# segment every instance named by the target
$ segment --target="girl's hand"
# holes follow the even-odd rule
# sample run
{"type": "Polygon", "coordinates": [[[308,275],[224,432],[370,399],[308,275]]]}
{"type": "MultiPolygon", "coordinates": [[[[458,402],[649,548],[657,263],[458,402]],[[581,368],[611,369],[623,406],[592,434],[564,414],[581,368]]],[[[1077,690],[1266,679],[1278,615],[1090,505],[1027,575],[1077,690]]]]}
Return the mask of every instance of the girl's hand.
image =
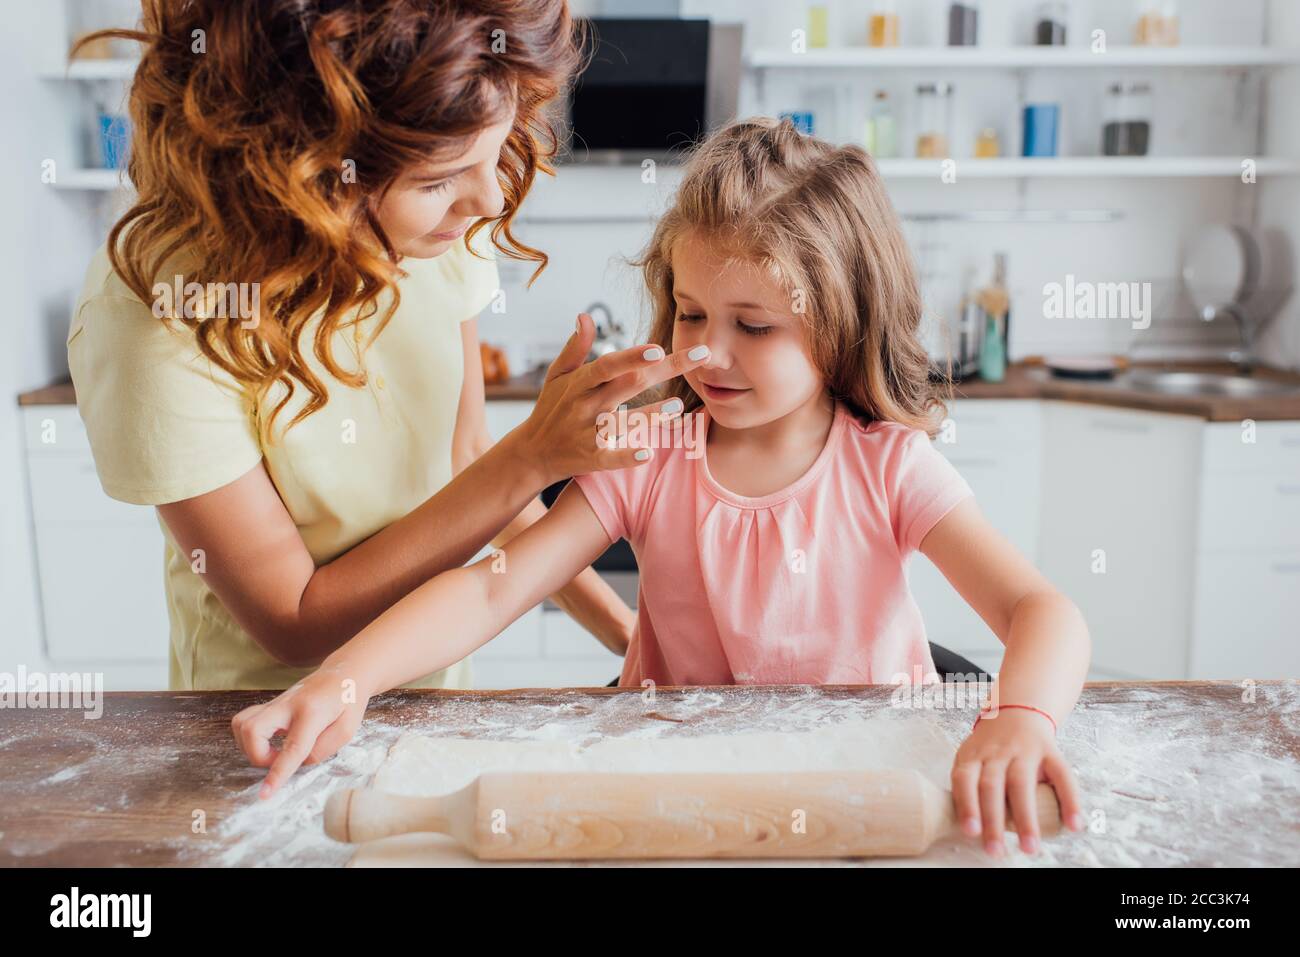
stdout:
{"type": "Polygon", "coordinates": [[[1058,748],[1051,723],[1041,715],[1021,709],[1007,709],[980,720],[956,754],[951,779],[956,814],[965,833],[972,837],[982,833],[986,851],[995,858],[1005,851],[1005,816],[1007,802],[1017,825],[1021,850],[1032,855],[1038,851],[1039,837],[1035,791],[1040,780],[1050,783],[1056,791],[1063,823],[1075,831],[1083,830],[1083,821],[1074,776],[1058,748]]]}
{"type": "MultiPolygon", "coordinates": [[[[514,443],[522,464],[539,471],[541,488],[574,475],[639,465],[635,447],[607,449],[597,443],[598,416],[616,411],[620,405],[656,385],[701,365],[709,359],[706,347],[692,348],[693,358],[684,350],[665,356],[663,348],[645,344],[599,357],[590,363],[584,362],[594,336],[594,325],[589,315],[579,314],[577,329],[548,371],[543,389],[528,420],[505,439],[514,443]]],[[[680,407],[665,410],[662,401],[639,408],[640,414],[658,413],[665,418],[681,413],[680,407]]]]}
{"type": "Polygon", "coordinates": [[[326,662],[313,674],[294,685],[266,704],[250,706],[232,718],[232,730],[237,741],[254,766],[270,768],[258,795],[266,799],[304,763],[312,764],[330,757],[352,738],[364,714],[370,695],[357,690],[356,680],[344,674],[340,667],[326,662]],[[270,742],[280,731],[285,733],[284,743],[278,752],[270,742]]]}

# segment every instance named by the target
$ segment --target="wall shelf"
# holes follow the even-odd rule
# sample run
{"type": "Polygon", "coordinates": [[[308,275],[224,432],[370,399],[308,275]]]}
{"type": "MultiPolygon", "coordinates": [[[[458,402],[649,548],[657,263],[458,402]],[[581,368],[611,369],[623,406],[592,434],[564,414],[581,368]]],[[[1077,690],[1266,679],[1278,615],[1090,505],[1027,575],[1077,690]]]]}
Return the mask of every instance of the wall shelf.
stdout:
{"type": "MultiPolygon", "coordinates": [[[[1300,65],[1300,49],[1264,47],[1160,47],[1116,46],[1101,54],[1085,48],[1063,48],[1024,46],[996,47],[917,47],[881,48],[855,47],[813,49],[801,54],[780,50],[754,50],[745,62],[750,69],[930,69],[1127,68],[1262,68],[1300,65]]],[[[44,78],[86,81],[131,78],[139,64],[138,58],[81,59],[41,71],[44,78]]]]}
{"type": "Polygon", "coordinates": [[[884,48],[854,47],[811,49],[802,54],[781,50],[756,50],[747,57],[746,64],[750,69],[979,69],[1081,68],[1102,69],[1128,68],[1258,68],[1300,65],[1300,49],[1265,47],[1111,47],[1106,53],[1093,53],[1089,48],[1020,46],[1002,47],[918,47],[884,48]]]}
{"type": "MultiPolygon", "coordinates": [[[[1004,158],[982,159],[957,157],[957,182],[966,179],[1043,179],[1204,178],[1239,178],[1242,171],[1240,157],[1093,157],[1057,158],[1004,158]]],[[[60,173],[53,187],[61,190],[108,191],[131,187],[124,171],[108,169],[74,169],[60,173]]],[[[940,180],[943,172],[942,159],[878,159],[877,166],[885,179],[940,180]]],[[[1256,176],[1300,176],[1300,160],[1280,158],[1257,158],[1256,176]]]]}
{"type": "MultiPolygon", "coordinates": [[[[963,158],[957,157],[956,179],[1059,178],[1239,178],[1242,171],[1242,157],[1085,157],[1043,158],[963,158]]],[[[877,161],[878,168],[885,179],[941,179],[943,159],[882,159],[877,161]]],[[[1256,158],[1256,176],[1300,176],[1300,160],[1277,158],[1256,158]]]]}
{"type": "Polygon", "coordinates": [[[139,63],[138,58],[122,58],[120,59],[79,59],[72,62],[43,70],[40,75],[46,79],[88,81],[130,79],[134,74],[139,63]]]}
{"type": "Polygon", "coordinates": [[[89,191],[108,191],[132,187],[123,170],[111,169],[80,168],[60,171],[55,182],[50,185],[54,188],[62,190],[89,191]]]}

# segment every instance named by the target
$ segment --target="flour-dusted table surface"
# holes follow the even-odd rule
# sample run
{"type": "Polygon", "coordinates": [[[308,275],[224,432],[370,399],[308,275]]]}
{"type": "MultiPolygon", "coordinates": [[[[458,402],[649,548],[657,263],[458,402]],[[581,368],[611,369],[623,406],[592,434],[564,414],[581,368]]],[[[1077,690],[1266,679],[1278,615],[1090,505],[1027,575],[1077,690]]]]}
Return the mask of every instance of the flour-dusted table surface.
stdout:
{"type": "MultiPolygon", "coordinates": [[[[262,803],[255,795],[264,772],[247,766],[229,734],[230,717],[268,694],[245,692],[107,694],[98,720],[70,710],[0,709],[0,865],[345,865],[355,850],[323,836],[320,809],[335,788],[365,786],[399,736],[408,731],[463,738],[588,742],[609,737],[656,738],[759,732],[804,732],[894,709],[893,721],[921,722],[957,747],[968,732],[973,712],[953,708],[901,709],[891,703],[892,687],[660,688],[650,703],[637,690],[577,689],[494,692],[401,691],[376,698],[357,737],[332,760],[300,772],[276,797],[262,803]]],[[[1062,749],[1078,776],[1091,826],[1084,834],[1064,833],[1033,857],[1014,851],[1000,863],[1011,866],[1239,866],[1300,865],[1300,681],[1248,682],[1134,682],[1089,684],[1061,732],[1062,749]]],[[[968,864],[985,861],[972,847],[968,864]]]]}

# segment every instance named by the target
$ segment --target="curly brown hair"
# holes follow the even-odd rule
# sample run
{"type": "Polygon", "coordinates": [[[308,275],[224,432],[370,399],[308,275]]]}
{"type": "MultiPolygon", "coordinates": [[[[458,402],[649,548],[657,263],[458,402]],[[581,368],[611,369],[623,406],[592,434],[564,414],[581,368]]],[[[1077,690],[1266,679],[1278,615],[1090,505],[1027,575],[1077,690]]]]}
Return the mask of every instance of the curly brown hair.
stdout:
{"type": "MultiPolygon", "coordinates": [[[[756,263],[776,277],[791,296],[793,313],[802,317],[809,353],[830,391],[862,421],[889,420],[936,434],[952,391],[950,379],[931,379],[929,356],[918,338],[923,303],[911,254],[883,182],[867,151],[852,145],[839,147],[799,132],[790,120],[756,117],[731,123],[713,133],[691,153],[674,200],[639,260],[651,303],[650,340],[670,352],[677,310],[673,293],[672,251],[679,239],[695,231],[738,260],[756,263]]],[[[671,380],[654,398],[679,397],[689,413],[702,403],[684,377],[671,380]]]]}
{"type": "Polygon", "coordinates": [[[497,167],[505,204],[501,216],[472,223],[465,239],[490,226],[492,244],[505,257],[536,262],[535,279],[548,257],[514,237],[511,224],[539,169],[550,174],[559,143],[545,107],[567,89],[583,62],[587,36],[562,0],[144,0],[140,28],[95,34],[139,41],[143,51],[130,93],[132,136],[128,173],[137,197],[109,234],[108,254],[117,273],[143,303],[174,256],[193,264],[189,277],[203,284],[239,279],[260,284],[261,313],[255,325],[176,317],[194,330],[201,352],[238,382],[258,407],[277,381],[285,393],[259,425],[264,442],[273,442],[271,424],[301,383],[309,397],[286,428],[325,406],[329,392],[304,359],[299,341],[311,317],[321,315],[311,346],[318,361],[339,381],[354,388],[365,384],[364,370],[348,373],[336,361],[330,344],[338,328],[376,316],[383,291],[392,295],[373,332],[377,336],[399,305],[400,256],[376,220],[375,208],[396,179],[411,165],[453,159],[484,128],[515,112],[497,167]]]}

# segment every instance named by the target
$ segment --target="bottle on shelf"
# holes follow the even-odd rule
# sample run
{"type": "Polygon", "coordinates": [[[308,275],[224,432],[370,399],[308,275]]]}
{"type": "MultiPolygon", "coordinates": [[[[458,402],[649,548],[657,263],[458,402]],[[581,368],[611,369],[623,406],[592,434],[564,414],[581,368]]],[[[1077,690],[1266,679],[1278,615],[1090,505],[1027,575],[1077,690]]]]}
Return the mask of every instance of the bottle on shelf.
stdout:
{"type": "Polygon", "coordinates": [[[1177,0],[1139,0],[1138,9],[1138,18],[1135,30],[1135,43],[1139,45],[1152,46],[1177,46],[1179,42],[1179,26],[1177,0]]]}
{"type": "Polygon", "coordinates": [[[996,253],[994,259],[994,275],[992,284],[977,293],[977,301],[984,315],[984,333],[980,348],[979,373],[981,378],[991,382],[1001,382],[1005,376],[1007,361],[1009,337],[1009,296],[1006,283],[1006,253],[996,253]]]}
{"type": "Polygon", "coordinates": [[[1106,156],[1147,156],[1149,149],[1151,122],[1151,93],[1149,84],[1142,82],[1117,82],[1108,86],[1104,115],[1102,153],[1106,156]]]}
{"type": "Polygon", "coordinates": [[[949,82],[929,82],[919,84],[916,88],[917,120],[916,158],[946,158],[950,156],[949,139],[951,119],[951,108],[954,86],[949,82]]]}
{"type": "Polygon", "coordinates": [[[964,277],[963,288],[966,292],[959,305],[958,338],[956,369],[954,377],[960,380],[978,373],[980,362],[984,316],[976,297],[975,272],[974,268],[969,268],[964,277]]]}
{"type": "Polygon", "coordinates": [[[799,110],[795,111],[781,111],[777,118],[782,120],[789,119],[798,132],[810,136],[815,135],[816,126],[814,113],[810,110],[799,110]]]}
{"type": "Polygon", "coordinates": [[[864,146],[875,159],[894,158],[898,156],[897,124],[887,91],[879,90],[875,93],[873,106],[866,122],[864,146]]]}
{"type": "Polygon", "coordinates": [[[899,45],[900,28],[899,17],[897,10],[897,0],[875,0],[868,24],[868,45],[872,47],[895,47],[899,45]]]}
{"type": "Polygon", "coordinates": [[[1060,123],[1060,106],[1055,103],[1029,103],[1023,107],[1023,137],[1022,156],[1027,157],[1054,157],[1058,155],[1058,134],[1060,123]]]}
{"type": "Polygon", "coordinates": [[[829,44],[829,15],[828,6],[823,3],[808,4],[807,11],[808,28],[807,43],[808,48],[826,48],[829,44]]]}
{"type": "Polygon", "coordinates": [[[976,140],[974,154],[976,158],[995,158],[1001,156],[1001,148],[997,129],[990,127],[986,127],[980,131],[976,140]]]}
{"type": "Polygon", "coordinates": [[[973,46],[977,45],[979,12],[977,0],[953,0],[949,7],[948,24],[948,46],[973,46]]]}
{"type": "Polygon", "coordinates": [[[1065,0],[1049,0],[1038,5],[1035,20],[1035,46],[1066,46],[1066,26],[1068,19],[1068,6],[1065,0]]]}

